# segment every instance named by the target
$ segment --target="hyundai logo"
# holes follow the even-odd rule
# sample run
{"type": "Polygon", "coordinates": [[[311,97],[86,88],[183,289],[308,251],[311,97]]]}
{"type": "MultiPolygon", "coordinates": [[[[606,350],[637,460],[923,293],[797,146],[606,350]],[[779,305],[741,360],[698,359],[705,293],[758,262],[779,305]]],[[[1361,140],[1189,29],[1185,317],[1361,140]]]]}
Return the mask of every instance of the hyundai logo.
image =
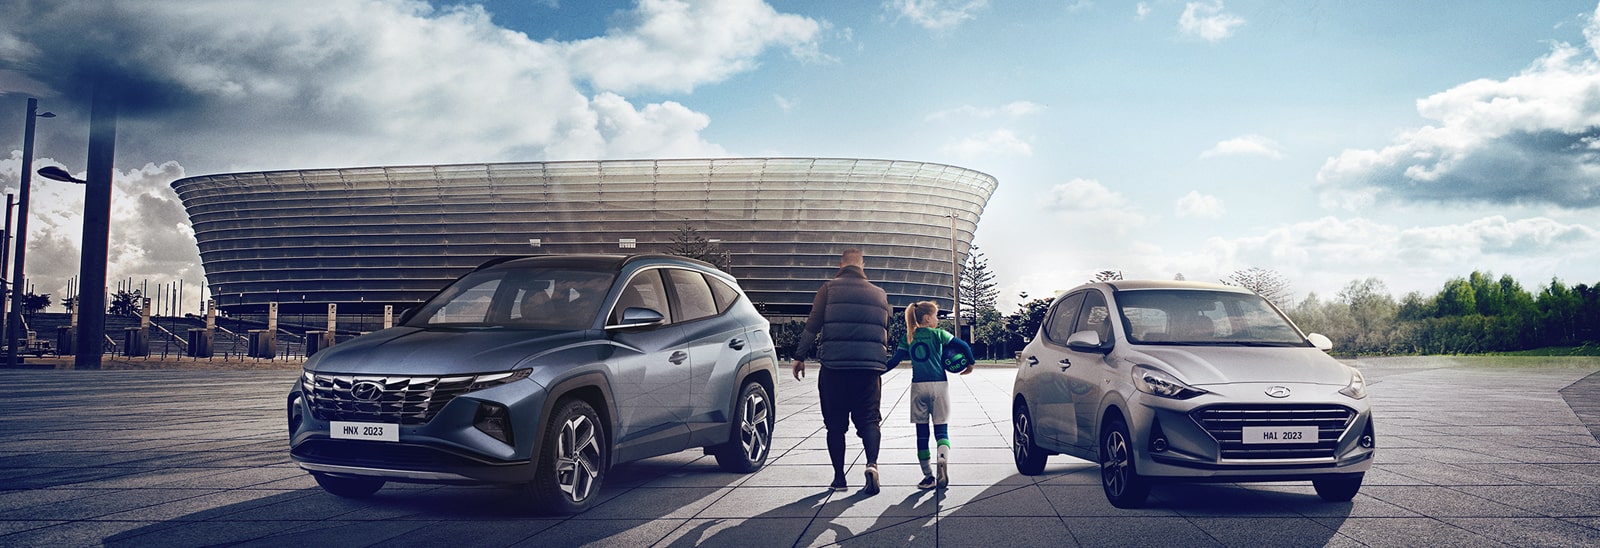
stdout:
{"type": "Polygon", "coordinates": [[[383,396],[384,388],[381,383],[373,381],[362,381],[354,384],[350,390],[350,394],[355,400],[369,402],[378,400],[383,396]]]}
{"type": "Polygon", "coordinates": [[[1265,394],[1274,398],[1286,398],[1291,394],[1291,390],[1287,387],[1281,386],[1272,386],[1265,390],[1265,394]]]}

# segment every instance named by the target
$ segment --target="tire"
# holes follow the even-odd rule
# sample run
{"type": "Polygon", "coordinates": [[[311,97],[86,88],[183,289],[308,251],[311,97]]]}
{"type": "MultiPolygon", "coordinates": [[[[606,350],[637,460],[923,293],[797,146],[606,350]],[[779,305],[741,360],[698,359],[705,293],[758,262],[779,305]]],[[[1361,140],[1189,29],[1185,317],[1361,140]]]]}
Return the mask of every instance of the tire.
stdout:
{"type": "Polygon", "coordinates": [[[763,467],[770,453],[775,417],[772,401],[763,385],[755,381],[747,381],[740,393],[732,414],[734,421],[728,442],[713,448],[712,452],[720,466],[725,470],[737,473],[752,473],[763,467]]]}
{"type": "Polygon", "coordinates": [[[1313,485],[1316,492],[1323,500],[1330,502],[1347,502],[1353,499],[1358,492],[1364,479],[1364,472],[1356,475],[1313,480],[1313,485]]]}
{"type": "Polygon", "coordinates": [[[1122,418],[1111,418],[1102,433],[1100,452],[1102,473],[1102,486],[1109,502],[1114,506],[1120,508],[1138,508],[1143,506],[1149,493],[1150,487],[1148,480],[1137,474],[1135,447],[1126,424],[1122,418]]]}
{"type": "Polygon", "coordinates": [[[320,487],[330,493],[343,498],[360,499],[370,497],[385,485],[384,480],[366,478],[335,476],[318,473],[311,474],[320,487]]]}
{"type": "Polygon", "coordinates": [[[598,496],[609,465],[610,448],[606,440],[606,432],[595,409],[585,401],[573,399],[559,402],[544,430],[539,459],[534,478],[528,486],[530,501],[537,509],[556,514],[574,514],[586,510],[598,496]]]}
{"type": "Polygon", "coordinates": [[[1042,473],[1047,459],[1047,455],[1044,450],[1037,445],[1033,427],[1033,421],[1026,403],[1018,402],[1014,410],[1013,421],[1013,454],[1015,466],[1020,474],[1028,476],[1034,476],[1042,473]]]}

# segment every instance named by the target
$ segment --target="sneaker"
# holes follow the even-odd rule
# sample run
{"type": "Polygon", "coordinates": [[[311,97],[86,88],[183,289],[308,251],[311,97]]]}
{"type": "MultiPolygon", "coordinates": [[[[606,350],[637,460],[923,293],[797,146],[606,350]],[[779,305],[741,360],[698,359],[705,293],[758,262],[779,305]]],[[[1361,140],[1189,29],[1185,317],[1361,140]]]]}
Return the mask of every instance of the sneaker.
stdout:
{"type": "Polygon", "coordinates": [[[927,475],[917,486],[917,488],[923,490],[933,489],[936,485],[936,478],[931,475],[927,475]]]}
{"type": "Polygon", "coordinates": [[[938,487],[943,487],[947,486],[949,482],[948,473],[948,445],[941,445],[938,447],[937,470],[937,475],[936,482],[938,487]]]}
{"type": "Polygon", "coordinates": [[[837,491],[841,492],[847,490],[847,483],[844,477],[840,476],[835,478],[829,487],[833,491],[837,491]]]}
{"type": "Polygon", "coordinates": [[[880,490],[878,470],[876,466],[868,466],[865,470],[865,486],[863,490],[870,495],[877,494],[880,490]]]}

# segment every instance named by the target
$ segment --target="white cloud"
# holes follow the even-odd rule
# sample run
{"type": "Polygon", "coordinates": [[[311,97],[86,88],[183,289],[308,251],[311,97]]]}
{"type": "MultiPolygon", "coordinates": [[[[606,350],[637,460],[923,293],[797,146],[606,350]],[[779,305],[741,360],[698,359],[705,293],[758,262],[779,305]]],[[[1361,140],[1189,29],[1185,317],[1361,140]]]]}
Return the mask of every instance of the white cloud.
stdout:
{"type": "MultiPolygon", "coordinates": [[[[0,25],[0,94],[24,92],[44,98],[44,107],[66,115],[42,125],[40,143],[51,142],[46,132],[78,132],[71,114],[89,112],[77,79],[90,74],[118,74],[131,82],[119,126],[118,159],[157,159],[117,176],[110,276],[197,277],[199,266],[192,238],[185,239],[187,218],[167,184],[182,175],[225,171],[502,161],[727,156],[729,151],[701,137],[711,118],[677,101],[637,102],[622,95],[628,90],[684,92],[753,68],[774,49],[805,61],[820,59],[817,38],[825,23],[776,11],[760,0],[708,2],[645,0],[603,36],[578,41],[538,41],[499,26],[478,6],[436,8],[417,0],[227,2],[147,1],[135,5],[82,0],[11,4],[4,19],[29,21],[29,25],[0,25]]],[[[81,200],[36,182],[28,271],[41,287],[56,292],[77,267],[81,200]]],[[[18,167],[0,165],[0,183],[15,188],[18,167]]]]}
{"type": "Polygon", "coordinates": [[[955,27],[964,22],[975,18],[975,13],[988,7],[988,0],[890,0],[885,3],[886,7],[900,16],[909,19],[918,25],[931,30],[941,30],[955,27]]]}
{"type": "Polygon", "coordinates": [[[636,27],[613,29],[605,36],[580,40],[561,46],[575,76],[589,80],[597,89],[622,93],[641,91],[689,92],[699,85],[721,81],[732,75],[754,69],[758,55],[772,46],[785,46],[797,58],[812,60],[823,58],[816,40],[822,25],[813,19],[778,12],[761,0],[729,0],[718,2],[691,2],[683,0],[641,0],[632,15],[638,20],[636,27]]]}
{"type": "Polygon", "coordinates": [[[1501,80],[1481,79],[1465,83],[1417,101],[1417,111],[1432,124],[1400,133],[1391,144],[1379,149],[1351,149],[1327,160],[1316,177],[1325,203],[1359,207],[1386,196],[1421,202],[1536,203],[1571,208],[1600,208],[1600,109],[1600,61],[1595,55],[1600,18],[1593,18],[1585,34],[1591,38],[1586,50],[1561,43],[1517,75],[1501,80]]]}
{"type": "Polygon", "coordinates": [[[1011,157],[1032,157],[1032,146],[1010,130],[1000,129],[969,136],[940,148],[940,153],[968,160],[980,158],[1011,157]]]}
{"type": "Polygon", "coordinates": [[[969,105],[964,105],[957,107],[933,112],[924,117],[926,121],[941,121],[959,119],[968,119],[985,120],[1000,117],[1018,119],[1042,113],[1047,107],[1030,101],[1020,100],[1004,104],[998,107],[984,107],[969,105]]]}
{"type": "Polygon", "coordinates": [[[781,95],[774,94],[773,97],[775,105],[783,112],[788,113],[796,106],[793,100],[787,98],[781,95]]]}
{"type": "Polygon", "coordinates": [[[1136,19],[1143,21],[1152,11],[1152,9],[1147,2],[1139,2],[1136,6],[1135,11],[1136,19]]]}
{"type": "Polygon", "coordinates": [[[1148,220],[1139,207],[1120,194],[1107,188],[1097,180],[1080,178],[1054,185],[1043,199],[1043,206],[1056,213],[1057,217],[1076,226],[1105,229],[1121,232],[1145,224],[1148,220]]]}
{"type": "Polygon", "coordinates": [[[1245,19],[1229,14],[1223,13],[1224,6],[1222,0],[1215,0],[1209,3],[1201,2],[1188,2],[1179,20],[1180,31],[1185,35],[1196,37],[1211,42],[1216,42],[1230,37],[1236,28],[1244,24],[1245,19]]]}
{"type": "Polygon", "coordinates": [[[1280,145],[1274,141],[1262,136],[1252,134],[1218,142],[1215,146],[1201,153],[1199,158],[1209,158],[1223,156],[1260,156],[1275,159],[1283,158],[1280,145]]]}
{"type": "Polygon", "coordinates": [[[1175,209],[1177,216],[1181,218],[1190,217],[1212,219],[1220,218],[1225,215],[1226,210],[1221,200],[1213,195],[1202,194],[1197,191],[1191,191],[1176,202],[1175,209]]]}

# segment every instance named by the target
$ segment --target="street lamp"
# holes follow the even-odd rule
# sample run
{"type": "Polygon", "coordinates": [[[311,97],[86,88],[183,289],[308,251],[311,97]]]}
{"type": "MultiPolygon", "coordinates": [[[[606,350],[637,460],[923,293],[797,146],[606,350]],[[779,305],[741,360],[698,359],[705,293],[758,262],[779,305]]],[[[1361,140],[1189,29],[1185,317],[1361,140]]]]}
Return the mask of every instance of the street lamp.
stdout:
{"type": "Polygon", "coordinates": [[[20,350],[17,345],[18,341],[18,331],[21,325],[21,312],[23,296],[27,227],[36,118],[51,118],[55,116],[52,112],[38,113],[38,99],[29,97],[27,104],[23,158],[20,177],[19,206],[16,233],[16,246],[11,283],[11,308],[6,326],[8,353],[8,365],[16,367],[20,350]]]}

